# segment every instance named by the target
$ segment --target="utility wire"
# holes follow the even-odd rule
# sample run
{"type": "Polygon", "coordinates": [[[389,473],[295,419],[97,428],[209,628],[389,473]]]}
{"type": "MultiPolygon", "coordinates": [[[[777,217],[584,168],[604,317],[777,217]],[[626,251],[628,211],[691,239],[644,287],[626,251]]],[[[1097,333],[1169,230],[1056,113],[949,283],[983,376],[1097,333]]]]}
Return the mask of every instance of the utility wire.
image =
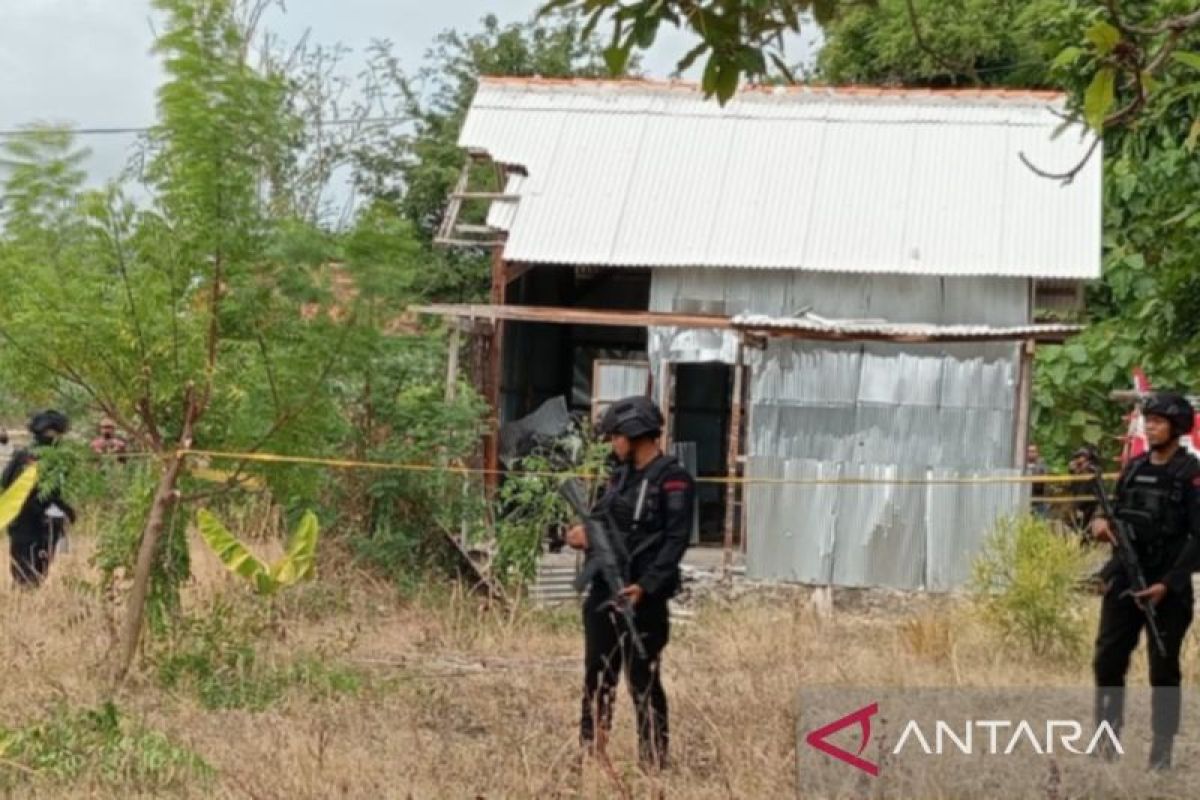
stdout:
{"type": "MultiPolygon", "coordinates": [[[[109,135],[126,135],[143,134],[154,130],[154,126],[116,127],[92,127],[74,128],[67,126],[35,126],[27,128],[9,129],[0,129],[0,137],[13,137],[27,135],[41,131],[63,131],[76,135],[100,136],[109,135]]],[[[368,117],[360,119],[346,119],[328,120],[317,123],[308,123],[308,127],[321,128],[360,124],[397,124],[412,121],[405,117],[368,117]]]]}

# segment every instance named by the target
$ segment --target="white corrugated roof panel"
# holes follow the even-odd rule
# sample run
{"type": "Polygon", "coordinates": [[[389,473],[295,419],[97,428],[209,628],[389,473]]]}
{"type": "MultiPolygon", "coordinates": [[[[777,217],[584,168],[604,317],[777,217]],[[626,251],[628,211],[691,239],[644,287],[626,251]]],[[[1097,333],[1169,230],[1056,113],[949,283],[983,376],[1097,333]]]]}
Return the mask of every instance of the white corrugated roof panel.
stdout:
{"type": "Polygon", "coordinates": [[[1099,278],[1101,241],[1101,158],[1095,155],[1070,185],[1039,177],[1020,162],[1021,152],[1042,169],[1059,172],[1075,165],[1090,145],[1080,127],[1052,136],[1061,123],[1063,96],[1049,92],[837,89],[807,87],[745,90],[723,108],[682,83],[482,79],[459,140],[464,147],[486,151],[498,162],[522,166],[529,176],[509,185],[522,199],[492,218],[509,232],[504,256],[514,262],[653,267],[750,267],[860,273],[1011,276],[1078,280],[1099,278]]]}

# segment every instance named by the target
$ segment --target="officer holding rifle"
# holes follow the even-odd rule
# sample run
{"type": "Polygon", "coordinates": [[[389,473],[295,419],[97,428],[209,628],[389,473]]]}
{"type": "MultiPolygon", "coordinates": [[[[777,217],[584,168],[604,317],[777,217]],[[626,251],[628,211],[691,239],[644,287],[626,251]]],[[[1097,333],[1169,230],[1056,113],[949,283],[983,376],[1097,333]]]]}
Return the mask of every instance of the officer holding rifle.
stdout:
{"type": "Polygon", "coordinates": [[[1173,745],[1180,723],[1181,646],[1193,618],[1194,599],[1191,574],[1200,567],[1200,462],[1179,444],[1180,437],[1192,431],[1195,415],[1192,405],[1179,393],[1160,393],[1149,398],[1142,407],[1150,450],[1127,464],[1119,479],[1113,504],[1109,505],[1097,481],[1101,504],[1089,527],[1094,538],[1114,544],[1114,555],[1100,573],[1103,597],[1093,665],[1097,691],[1096,716],[1119,730],[1123,720],[1123,690],[1131,656],[1143,627],[1147,629],[1152,706],[1153,739],[1150,754],[1151,769],[1170,768],[1173,745]]]}
{"type": "Polygon", "coordinates": [[[600,421],[598,432],[610,438],[615,467],[601,497],[583,524],[573,526],[566,535],[567,544],[589,552],[589,563],[606,562],[617,569],[584,571],[590,585],[583,609],[585,640],[585,676],[580,733],[583,746],[602,750],[611,726],[613,698],[622,668],[626,674],[636,710],[640,761],[645,769],[660,769],[666,765],[669,735],[667,699],[661,681],[661,655],[670,635],[668,600],[679,589],[681,561],[690,540],[694,503],[694,480],[675,458],[663,454],[657,443],[663,427],[663,415],[650,399],[638,396],[613,403],[600,421]],[[589,541],[589,529],[593,538],[605,538],[604,543],[589,541]]]}

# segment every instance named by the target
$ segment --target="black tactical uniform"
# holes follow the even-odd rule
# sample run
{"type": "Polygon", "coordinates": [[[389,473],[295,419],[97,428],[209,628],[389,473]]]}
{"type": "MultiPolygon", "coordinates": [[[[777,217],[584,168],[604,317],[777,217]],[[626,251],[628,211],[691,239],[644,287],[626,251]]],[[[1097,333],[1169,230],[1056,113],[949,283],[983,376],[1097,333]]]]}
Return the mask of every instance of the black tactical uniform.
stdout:
{"type": "MultiPolygon", "coordinates": [[[[1163,583],[1169,590],[1155,609],[1167,656],[1162,657],[1154,646],[1148,648],[1152,704],[1153,745],[1151,751],[1151,766],[1169,767],[1172,747],[1180,723],[1181,645],[1193,618],[1192,573],[1200,567],[1200,462],[1181,446],[1166,464],[1155,464],[1148,453],[1130,462],[1121,475],[1114,500],[1114,513],[1131,527],[1147,584],[1163,583]]],[[[1094,671],[1097,688],[1097,717],[1119,730],[1123,717],[1123,689],[1131,655],[1145,622],[1144,614],[1129,594],[1130,580],[1115,554],[1100,573],[1109,587],[1103,596],[1099,629],[1095,644],[1094,671]]],[[[1174,434],[1183,435],[1192,429],[1195,414],[1185,399],[1178,395],[1162,394],[1145,403],[1144,414],[1170,418],[1174,434]]]]}
{"type": "MultiPolygon", "coordinates": [[[[581,738],[585,745],[594,742],[597,725],[606,733],[611,728],[613,700],[622,667],[625,671],[636,710],[640,759],[649,766],[660,767],[665,764],[669,740],[668,706],[660,675],[661,654],[670,636],[668,601],[681,585],[679,565],[690,541],[694,503],[694,478],[672,457],[660,454],[640,470],[628,463],[617,465],[594,512],[607,521],[627,569],[626,583],[640,586],[645,594],[635,608],[636,625],[647,655],[641,659],[626,640],[628,633],[617,618],[608,587],[597,577],[591,584],[583,609],[585,640],[585,681],[581,721],[581,738]]],[[[638,397],[615,403],[601,423],[600,432],[635,438],[660,434],[662,415],[649,399],[638,397]]]]}
{"type": "MultiPolygon", "coordinates": [[[[40,584],[48,572],[55,548],[64,534],[62,519],[56,519],[48,513],[56,506],[70,523],[75,521],[75,511],[61,496],[57,489],[43,497],[36,485],[16,517],[9,526],[11,574],[16,585],[32,588],[40,584]]],[[[67,418],[59,412],[49,411],[34,415],[28,428],[39,446],[51,446],[55,441],[52,430],[64,435],[70,426],[67,418]]],[[[36,459],[35,454],[26,448],[14,452],[0,479],[0,491],[9,488],[36,459]]]]}

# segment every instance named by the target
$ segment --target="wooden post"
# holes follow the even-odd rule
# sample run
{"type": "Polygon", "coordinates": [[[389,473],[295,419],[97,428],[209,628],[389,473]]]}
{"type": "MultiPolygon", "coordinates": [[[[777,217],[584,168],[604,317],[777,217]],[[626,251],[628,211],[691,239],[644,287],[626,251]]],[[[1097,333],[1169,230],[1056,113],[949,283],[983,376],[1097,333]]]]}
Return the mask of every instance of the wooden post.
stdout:
{"type": "MultiPolygon", "coordinates": [[[[504,321],[495,319],[489,339],[488,360],[485,377],[486,399],[492,412],[484,447],[485,486],[489,496],[493,496],[499,482],[499,429],[501,422],[501,388],[503,373],[503,343],[504,321]]],[[[506,291],[506,272],[503,257],[503,244],[498,244],[492,250],[490,303],[495,306],[504,306],[506,291]]]]}
{"type": "Polygon", "coordinates": [[[664,359],[662,363],[662,381],[659,390],[659,406],[664,418],[664,424],[660,439],[660,448],[664,453],[669,451],[671,437],[674,375],[672,363],[664,359]]]}
{"type": "Polygon", "coordinates": [[[459,354],[461,343],[461,323],[456,317],[453,321],[447,346],[448,350],[445,395],[445,401],[448,405],[456,400],[459,365],[459,354]]]}
{"type": "MultiPolygon", "coordinates": [[[[747,555],[747,547],[749,528],[749,521],[748,512],[749,506],[747,498],[748,484],[743,484],[741,488],[742,492],[740,505],[741,523],[738,546],[743,557],[747,555]]],[[[753,430],[753,406],[748,402],[749,392],[748,386],[744,384],[743,413],[745,421],[744,428],[747,440],[749,439],[753,430]]],[[[748,477],[748,452],[743,457],[743,477],[748,477]]],[[[743,451],[749,451],[744,441],[742,447],[743,451]]],[[[745,384],[749,383],[748,379],[745,384]]]]}
{"type": "Polygon", "coordinates": [[[727,476],[730,480],[726,487],[726,509],[724,527],[723,560],[723,576],[729,578],[732,561],[735,522],[737,518],[735,514],[736,502],[740,488],[736,482],[738,475],[743,405],[743,388],[744,334],[739,333],[735,360],[727,457],[727,476]]]}
{"type": "Polygon", "coordinates": [[[1030,407],[1031,403],[1033,363],[1036,345],[1035,339],[1028,339],[1020,344],[1020,358],[1015,415],[1014,448],[1013,461],[1016,468],[1023,470],[1025,466],[1026,452],[1029,440],[1030,407]]]}

